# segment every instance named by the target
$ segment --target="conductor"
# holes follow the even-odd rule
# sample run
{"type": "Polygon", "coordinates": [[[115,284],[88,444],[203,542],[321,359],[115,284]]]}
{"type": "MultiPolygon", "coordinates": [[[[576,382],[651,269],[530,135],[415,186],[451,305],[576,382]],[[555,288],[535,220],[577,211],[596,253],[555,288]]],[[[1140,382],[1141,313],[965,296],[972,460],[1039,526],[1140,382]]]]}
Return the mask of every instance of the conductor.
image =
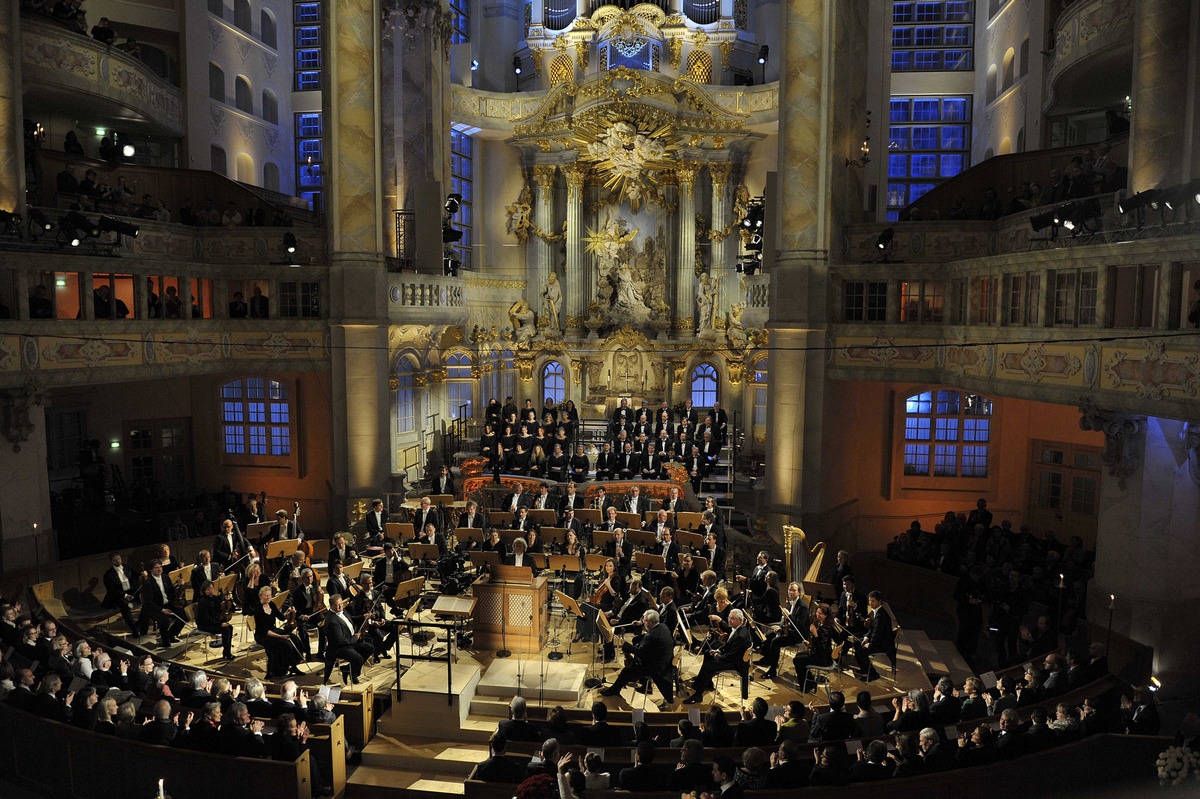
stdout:
{"type": "Polygon", "coordinates": [[[641,620],[646,632],[636,645],[626,644],[626,663],[611,687],[600,692],[607,697],[617,695],[629,682],[646,678],[652,680],[668,704],[673,704],[673,681],[670,674],[674,645],[674,641],[671,630],[665,625],[660,623],[658,611],[648,610],[643,613],[641,620]]]}

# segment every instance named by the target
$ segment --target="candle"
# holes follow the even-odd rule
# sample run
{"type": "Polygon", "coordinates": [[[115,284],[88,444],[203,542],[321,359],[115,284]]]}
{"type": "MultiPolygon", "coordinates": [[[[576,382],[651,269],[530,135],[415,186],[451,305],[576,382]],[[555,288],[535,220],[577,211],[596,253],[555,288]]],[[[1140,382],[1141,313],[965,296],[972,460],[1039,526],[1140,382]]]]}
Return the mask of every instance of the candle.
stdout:
{"type": "Polygon", "coordinates": [[[160,778],[158,782],[158,799],[164,799],[164,780],[160,778]]]}

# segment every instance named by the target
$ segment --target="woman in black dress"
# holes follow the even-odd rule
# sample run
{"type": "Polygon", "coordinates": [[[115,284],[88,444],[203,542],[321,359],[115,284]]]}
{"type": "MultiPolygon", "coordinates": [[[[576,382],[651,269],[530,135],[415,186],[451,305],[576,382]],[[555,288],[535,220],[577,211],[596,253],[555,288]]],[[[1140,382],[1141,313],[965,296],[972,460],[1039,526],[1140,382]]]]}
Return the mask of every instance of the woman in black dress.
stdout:
{"type": "Polygon", "coordinates": [[[267,655],[266,680],[271,680],[288,676],[297,676],[301,674],[297,666],[301,660],[301,653],[291,631],[283,626],[289,619],[273,604],[274,588],[270,585],[264,585],[258,591],[258,599],[253,608],[253,615],[255,622],[255,641],[264,647],[267,655]]]}

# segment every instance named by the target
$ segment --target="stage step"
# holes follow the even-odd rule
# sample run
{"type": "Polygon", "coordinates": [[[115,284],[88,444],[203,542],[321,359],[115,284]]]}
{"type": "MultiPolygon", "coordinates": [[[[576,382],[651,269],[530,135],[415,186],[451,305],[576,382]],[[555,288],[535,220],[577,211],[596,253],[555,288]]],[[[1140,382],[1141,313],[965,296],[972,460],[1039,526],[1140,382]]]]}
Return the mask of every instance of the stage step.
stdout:
{"type": "Polygon", "coordinates": [[[931,642],[937,654],[938,661],[945,666],[950,677],[956,685],[961,685],[966,678],[974,676],[974,672],[951,641],[941,640],[932,640],[931,642]]]}
{"type": "Polygon", "coordinates": [[[444,773],[440,771],[421,770],[412,771],[364,765],[357,767],[347,780],[345,799],[447,799],[464,794],[464,775],[444,773]]]}
{"type": "Polygon", "coordinates": [[[488,758],[489,754],[487,744],[456,741],[447,744],[409,745],[385,735],[377,735],[362,751],[362,765],[374,768],[385,768],[400,771],[419,771],[435,767],[439,773],[452,774],[465,778],[477,764],[488,758]]]}

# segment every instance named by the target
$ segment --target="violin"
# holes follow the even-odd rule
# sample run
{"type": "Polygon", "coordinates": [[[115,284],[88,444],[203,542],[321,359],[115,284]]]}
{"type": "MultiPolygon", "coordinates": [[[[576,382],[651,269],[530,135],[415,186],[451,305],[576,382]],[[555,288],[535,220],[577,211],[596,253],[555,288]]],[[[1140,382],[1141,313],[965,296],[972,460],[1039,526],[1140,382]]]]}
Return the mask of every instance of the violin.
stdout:
{"type": "MultiPolygon", "coordinates": [[[[314,553],[314,548],[311,542],[307,540],[300,540],[296,550],[304,555],[304,566],[311,568],[312,562],[312,557],[314,553]]],[[[294,503],[293,520],[296,526],[297,533],[299,534],[299,530],[300,506],[298,501],[294,503]]]]}
{"type": "Polygon", "coordinates": [[[230,623],[234,615],[234,604],[231,590],[226,589],[221,595],[222,599],[220,605],[220,625],[230,623]]]}
{"type": "Polygon", "coordinates": [[[590,604],[599,605],[603,597],[606,592],[612,594],[615,600],[616,595],[611,585],[611,575],[602,581],[590,598],[590,604]]]}

